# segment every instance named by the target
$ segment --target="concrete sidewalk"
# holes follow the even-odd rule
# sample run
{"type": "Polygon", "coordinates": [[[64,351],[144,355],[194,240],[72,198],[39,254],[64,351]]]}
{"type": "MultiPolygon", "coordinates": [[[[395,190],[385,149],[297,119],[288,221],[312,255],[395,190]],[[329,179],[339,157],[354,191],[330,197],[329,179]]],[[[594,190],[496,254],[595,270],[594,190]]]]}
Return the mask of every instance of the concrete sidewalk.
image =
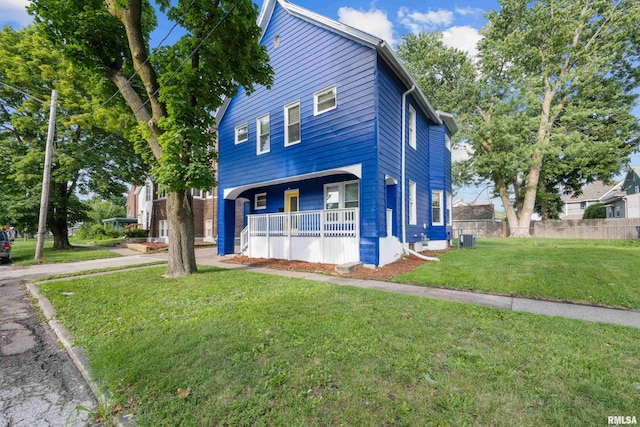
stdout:
{"type": "MultiPolygon", "coordinates": [[[[234,269],[301,279],[332,283],[344,286],[350,286],[449,301],[460,302],[522,312],[615,324],[640,328],[640,312],[567,303],[546,301],[524,298],[494,295],[476,292],[435,288],[381,281],[356,279],[339,276],[326,275],[304,272],[250,267],[245,265],[220,262],[225,258],[218,257],[215,248],[204,248],[196,250],[197,261],[199,265],[208,265],[226,269],[234,269]]],[[[0,270],[5,278],[26,278],[78,272],[88,270],[150,263],[167,259],[167,253],[141,255],[139,254],[106,259],[62,264],[52,264],[23,267],[5,267],[0,270]]]]}
{"type": "Polygon", "coordinates": [[[524,298],[494,295],[476,292],[445,289],[373,280],[365,280],[304,272],[251,267],[239,264],[222,263],[220,258],[200,256],[197,260],[199,264],[214,266],[227,269],[234,269],[301,279],[332,283],[344,286],[350,286],[442,300],[467,303],[514,311],[584,320],[594,322],[608,323],[640,328],[640,312],[567,303],[546,301],[524,298]]]}

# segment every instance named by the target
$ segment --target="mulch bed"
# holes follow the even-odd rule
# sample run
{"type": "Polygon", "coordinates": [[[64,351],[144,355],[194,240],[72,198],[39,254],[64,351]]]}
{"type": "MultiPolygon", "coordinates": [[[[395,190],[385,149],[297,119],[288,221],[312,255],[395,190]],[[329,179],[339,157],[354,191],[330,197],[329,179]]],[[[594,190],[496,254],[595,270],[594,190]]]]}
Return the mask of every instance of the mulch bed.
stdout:
{"type": "MultiPolygon", "coordinates": [[[[301,261],[291,261],[276,259],[252,258],[245,256],[239,256],[225,260],[222,262],[241,264],[256,267],[260,267],[277,269],[336,275],[352,278],[374,280],[389,280],[393,277],[409,272],[429,261],[422,260],[412,255],[402,258],[397,261],[379,268],[371,268],[361,267],[348,274],[338,274],[335,270],[335,265],[331,264],[313,263],[301,261]]],[[[434,257],[453,249],[448,249],[443,251],[427,251],[421,252],[424,256],[434,257]]]]}

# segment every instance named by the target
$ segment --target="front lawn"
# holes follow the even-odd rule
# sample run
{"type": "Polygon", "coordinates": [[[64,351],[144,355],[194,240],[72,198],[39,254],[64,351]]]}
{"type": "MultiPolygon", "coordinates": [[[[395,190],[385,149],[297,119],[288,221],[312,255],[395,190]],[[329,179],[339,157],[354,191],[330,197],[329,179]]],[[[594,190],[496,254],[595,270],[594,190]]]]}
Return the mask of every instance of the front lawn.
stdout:
{"type": "Polygon", "coordinates": [[[537,239],[534,244],[533,239],[478,239],[476,248],[448,252],[440,255],[441,263],[426,263],[411,272],[395,277],[395,281],[441,287],[475,290],[499,294],[579,302],[640,310],[640,243],[636,241],[608,241],[537,239]]]}
{"type": "Polygon", "coordinates": [[[37,242],[34,238],[28,241],[18,240],[12,243],[11,256],[12,261],[17,265],[29,265],[49,263],[61,263],[90,260],[117,257],[121,255],[105,250],[98,250],[82,247],[75,247],[69,250],[52,250],[52,240],[45,241],[42,260],[34,260],[36,246],[37,242]]]}
{"type": "Polygon", "coordinates": [[[134,412],[138,426],[176,425],[285,426],[342,425],[352,426],[485,425],[605,425],[608,414],[640,415],[640,334],[637,329],[528,314],[246,272],[200,267],[200,273],[181,279],[160,279],[166,268],[157,268],[42,284],[39,290],[52,301],[59,318],[73,333],[76,343],[87,350],[92,368],[124,410],[134,412]]]}

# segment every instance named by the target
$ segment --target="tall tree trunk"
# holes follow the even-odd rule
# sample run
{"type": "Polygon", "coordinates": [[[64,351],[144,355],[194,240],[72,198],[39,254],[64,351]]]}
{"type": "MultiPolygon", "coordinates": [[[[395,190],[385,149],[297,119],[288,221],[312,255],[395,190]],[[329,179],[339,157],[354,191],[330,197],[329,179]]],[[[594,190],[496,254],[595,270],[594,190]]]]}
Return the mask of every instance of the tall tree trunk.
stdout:
{"type": "Polygon", "coordinates": [[[195,256],[194,235],[193,202],[191,195],[185,190],[179,190],[179,191],[167,194],[167,206],[168,226],[169,250],[168,270],[164,277],[178,277],[188,275],[196,272],[197,268],[195,256]]]}
{"type": "Polygon", "coordinates": [[[69,241],[68,234],[68,225],[66,219],[54,218],[49,224],[49,228],[52,233],[54,238],[53,245],[53,249],[71,249],[73,248],[69,241]]]}

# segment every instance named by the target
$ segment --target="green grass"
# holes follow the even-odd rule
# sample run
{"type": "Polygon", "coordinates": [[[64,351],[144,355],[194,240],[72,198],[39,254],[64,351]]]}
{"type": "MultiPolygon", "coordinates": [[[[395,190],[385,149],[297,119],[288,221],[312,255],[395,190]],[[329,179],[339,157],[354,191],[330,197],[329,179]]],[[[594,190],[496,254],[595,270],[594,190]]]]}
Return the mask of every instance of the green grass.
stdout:
{"type": "Polygon", "coordinates": [[[640,243],[636,241],[596,241],[549,239],[537,239],[535,247],[533,239],[479,239],[476,248],[449,252],[439,255],[441,263],[427,263],[409,273],[398,276],[393,280],[431,286],[473,290],[501,294],[545,299],[562,300],[640,310],[640,243]]]}
{"type": "Polygon", "coordinates": [[[604,425],[609,414],[640,414],[640,332],[636,329],[541,316],[273,276],[203,267],[197,275],[178,279],[161,279],[164,268],[146,269],[40,285],[40,291],[52,301],[60,319],[88,353],[92,369],[124,409],[133,412],[140,426],[261,426],[325,426],[522,425],[604,425]]]}
{"type": "Polygon", "coordinates": [[[34,260],[36,242],[35,238],[27,241],[17,240],[12,243],[11,258],[15,265],[29,265],[51,263],[62,263],[98,259],[118,257],[121,255],[105,250],[98,250],[81,247],[75,247],[70,250],[56,250],[52,249],[52,240],[45,241],[44,247],[43,256],[40,260],[34,260]]]}

